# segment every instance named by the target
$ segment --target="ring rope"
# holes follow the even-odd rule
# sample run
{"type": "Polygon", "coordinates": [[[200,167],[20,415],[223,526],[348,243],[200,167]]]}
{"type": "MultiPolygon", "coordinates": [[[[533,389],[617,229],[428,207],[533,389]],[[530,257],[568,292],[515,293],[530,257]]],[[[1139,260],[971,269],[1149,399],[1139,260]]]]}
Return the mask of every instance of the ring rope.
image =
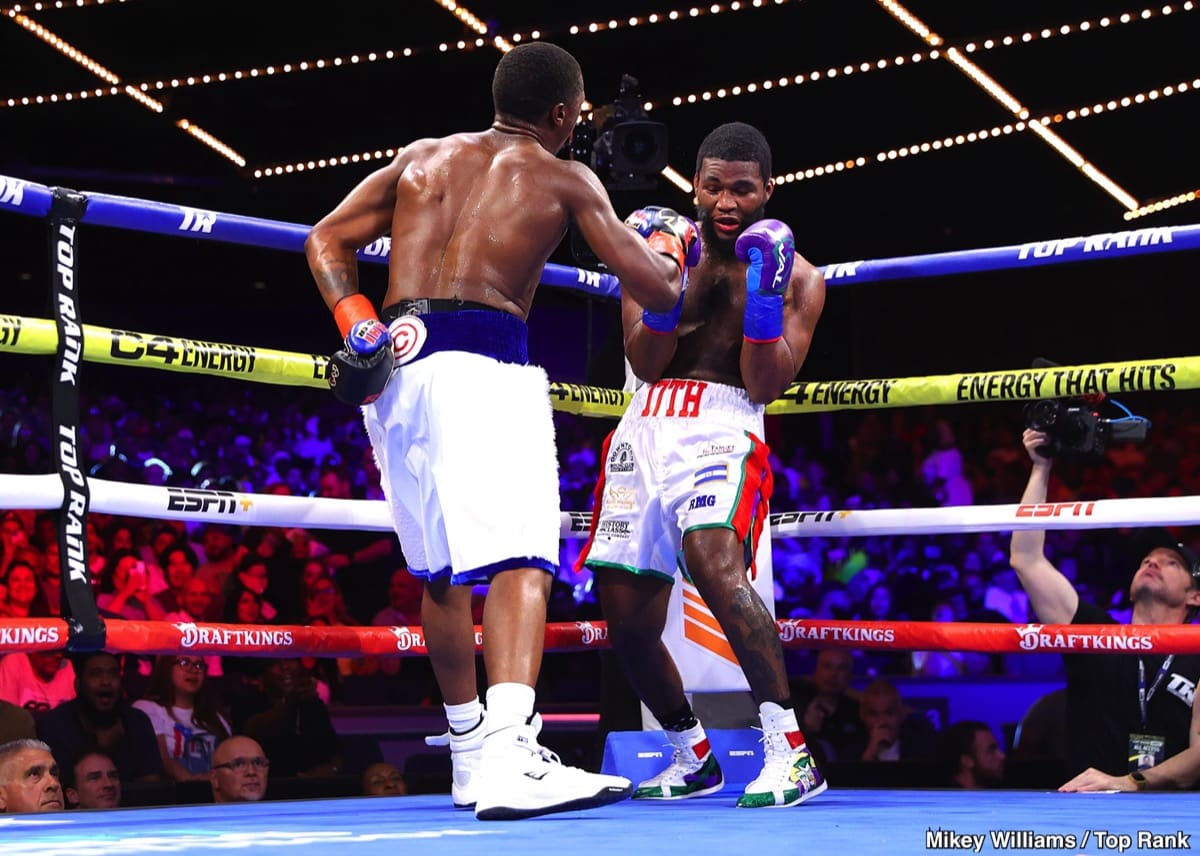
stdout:
{"type": "MultiPolygon", "coordinates": [[[[1023,244],[941,253],[835,263],[819,268],[832,285],[884,281],[1023,268],[1200,248],[1200,225],[1158,227],[1030,242],[1023,244]]],[[[309,226],[101,193],[88,192],[88,206],[81,223],[155,233],[221,241],[301,253],[309,226]]],[[[0,205],[18,213],[44,218],[49,213],[52,188],[25,180],[0,174],[0,205]]],[[[620,284],[614,275],[550,264],[543,273],[542,284],[573,288],[599,296],[618,297],[620,284]]],[[[384,237],[358,252],[361,261],[387,263],[391,242],[384,237]]]]}
{"type": "MultiPolygon", "coordinates": [[[[1073,625],[799,619],[783,619],[775,622],[783,648],[848,648],[891,651],[971,651],[989,653],[1061,653],[1116,652],[1200,654],[1200,628],[1192,625],[1073,625]]],[[[317,627],[108,620],[105,650],[144,655],[190,653],[205,655],[291,657],[411,656],[428,654],[421,627],[317,627]]],[[[68,636],[66,620],[60,619],[0,619],[0,653],[58,650],[68,636]]],[[[609,648],[605,621],[548,622],[545,634],[545,650],[564,654],[609,648]]],[[[475,626],[475,650],[482,650],[483,628],[475,626]]]]}
{"type": "MultiPolygon", "coordinates": [[[[965,403],[999,402],[1098,394],[1119,395],[1136,392],[1200,389],[1200,357],[1192,356],[1138,361],[903,378],[796,382],[766,408],[766,414],[775,415],[965,403]]],[[[83,360],[111,365],[135,366],[274,384],[327,389],[328,357],[101,327],[83,324],[83,360]]],[[[632,393],[571,383],[550,382],[551,403],[555,410],[588,417],[620,417],[631,401],[632,393]]],[[[54,353],[59,339],[54,321],[0,314],[0,352],[45,356],[54,353]]]]}
{"type": "MultiPolygon", "coordinates": [[[[209,240],[301,253],[311,226],[94,192],[86,192],[87,208],[80,220],[83,225],[96,225],[143,232],[209,240]]],[[[45,218],[49,212],[54,188],[0,174],[0,206],[18,213],[45,218]]],[[[620,295],[617,280],[613,275],[550,263],[543,270],[541,284],[582,290],[588,293],[614,297],[620,295]]],[[[387,264],[390,253],[390,239],[384,237],[359,250],[357,255],[361,262],[387,264]]]]}
{"type": "MultiPolygon", "coordinates": [[[[1155,525],[1193,525],[1200,517],[1200,496],[1113,499],[1072,502],[882,509],[774,512],[768,516],[772,537],[829,537],[898,534],[944,534],[1044,529],[1087,529],[1155,525]]],[[[386,501],[287,496],[192,488],[149,486],[89,477],[92,511],[157,519],[231,523],[237,525],[394,531],[386,501]]],[[[61,506],[63,485],[57,475],[0,475],[0,508],[49,509],[61,506]]],[[[582,539],[588,536],[593,515],[584,511],[561,511],[560,538],[582,539]]]]}

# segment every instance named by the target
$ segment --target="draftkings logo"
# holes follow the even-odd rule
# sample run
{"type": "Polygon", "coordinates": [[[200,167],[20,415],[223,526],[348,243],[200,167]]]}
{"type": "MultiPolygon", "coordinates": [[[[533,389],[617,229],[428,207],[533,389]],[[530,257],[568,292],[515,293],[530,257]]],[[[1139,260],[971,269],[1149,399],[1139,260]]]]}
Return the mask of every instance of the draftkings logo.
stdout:
{"type": "Polygon", "coordinates": [[[1015,628],[1019,638],[1018,646],[1020,650],[1028,652],[1037,651],[1150,651],[1153,647],[1153,638],[1148,635],[1129,635],[1059,632],[1047,632],[1041,624],[1030,624],[1015,628]]]}
{"type": "Polygon", "coordinates": [[[608,639],[607,626],[598,626],[588,621],[577,621],[575,624],[581,635],[582,644],[590,646],[605,642],[608,639]]]}
{"type": "Polygon", "coordinates": [[[412,650],[425,648],[425,640],[422,633],[413,630],[407,627],[396,627],[394,626],[389,628],[390,632],[396,637],[396,650],[403,652],[413,651],[412,650]]]}

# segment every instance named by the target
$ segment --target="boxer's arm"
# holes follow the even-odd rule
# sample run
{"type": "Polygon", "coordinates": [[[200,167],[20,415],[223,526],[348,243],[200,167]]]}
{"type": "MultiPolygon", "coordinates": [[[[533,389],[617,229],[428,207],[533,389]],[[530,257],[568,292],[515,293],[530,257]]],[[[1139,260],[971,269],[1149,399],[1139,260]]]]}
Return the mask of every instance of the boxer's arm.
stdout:
{"type": "Polygon", "coordinates": [[[678,264],[669,257],[653,250],[635,230],[624,224],[615,212],[606,191],[594,173],[584,165],[572,162],[563,164],[568,171],[569,183],[565,201],[568,211],[590,248],[620,281],[623,294],[627,294],[651,312],[669,313],[677,303],[682,286],[682,273],[678,264]]]}
{"type": "Polygon", "coordinates": [[[758,343],[743,339],[740,361],[742,379],[751,400],[757,403],[767,404],[777,399],[795,379],[807,356],[815,329],[824,307],[826,288],[824,278],[818,269],[797,254],[792,270],[789,288],[784,300],[783,335],[775,341],[758,343]]]}
{"type": "Polygon", "coordinates": [[[368,176],[359,184],[328,214],[315,225],[306,239],[305,251],[310,270],[328,307],[332,312],[340,301],[359,292],[357,251],[390,231],[397,195],[397,183],[404,167],[406,155],[403,150],[391,163],[368,176]]]}
{"type": "Polygon", "coordinates": [[[676,333],[664,334],[649,330],[643,323],[643,307],[627,294],[622,294],[621,305],[625,354],[635,375],[644,382],[651,383],[661,379],[663,372],[675,354],[678,340],[676,333]]]}

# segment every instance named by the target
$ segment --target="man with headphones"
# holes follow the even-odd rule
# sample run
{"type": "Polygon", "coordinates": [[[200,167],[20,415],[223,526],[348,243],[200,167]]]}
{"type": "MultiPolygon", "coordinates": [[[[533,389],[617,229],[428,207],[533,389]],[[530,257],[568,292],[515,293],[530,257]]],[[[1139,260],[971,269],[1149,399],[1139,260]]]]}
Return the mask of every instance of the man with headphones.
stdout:
{"type": "MultiPolygon", "coordinates": [[[[1196,777],[1200,777],[1200,718],[1193,715],[1193,699],[1200,672],[1200,655],[1149,654],[1130,651],[1118,653],[1089,652],[1064,655],[1067,678],[1068,773],[1072,777],[1060,791],[1138,790],[1153,786],[1175,787],[1185,783],[1182,773],[1171,776],[1171,771],[1186,763],[1174,756],[1196,754],[1196,777]],[[1167,776],[1155,768],[1165,761],[1167,776]]],[[[1141,532],[1138,541],[1145,553],[1130,583],[1133,625],[1165,625],[1191,622],[1200,606],[1200,557],[1162,529],[1141,532]]],[[[1073,585],[1044,554],[1045,532],[1040,530],[1013,531],[1010,558],[1039,622],[1050,624],[1117,624],[1106,610],[1081,600],[1073,585]]],[[[1044,432],[1026,428],[1022,441],[1034,465],[1021,502],[1027,504],[1046,503],[1052,460],[1042,453],[1050,439],[1044,432]]]]}

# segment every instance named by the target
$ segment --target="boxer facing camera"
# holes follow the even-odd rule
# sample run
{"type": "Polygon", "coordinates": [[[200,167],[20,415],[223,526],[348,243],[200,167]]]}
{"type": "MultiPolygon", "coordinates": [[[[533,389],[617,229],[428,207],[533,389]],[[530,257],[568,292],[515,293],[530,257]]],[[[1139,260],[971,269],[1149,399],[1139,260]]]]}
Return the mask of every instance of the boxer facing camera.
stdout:
{"type": "MultiPolygon", "coordinates": [[[[1028,403],[1024,409],[1025,424],[1030,429],[1046,433],[1049,443],[1037,447],[1036,451],[1043,456],[1088,461],[1101,460],[1111,442],[1144,442],[1151,424],[1148,419],[1135,415],[1122,404],[1101,393],[1093,396],[1038,400],[1028,403]],[[1098,409],[1106,400],[1125,414],[1116,418],[1104,418],[1098,409]]],[[[1039,358],[1034,363],[1035,368],[1054,367],[1058,365],[1039,358]]]]}
{"type": "Polygon", "coordinates": [[[666,124],[649,120],[642,103],[639,80],[625,73],[621,78],[618,96],[611,104],[594,110],[592,118],[577,123],[571,141],[572,158],[589,164],[608,190],[651,190],[657,186],[658,175],[667,164],[668,157],[666,124]]]}

